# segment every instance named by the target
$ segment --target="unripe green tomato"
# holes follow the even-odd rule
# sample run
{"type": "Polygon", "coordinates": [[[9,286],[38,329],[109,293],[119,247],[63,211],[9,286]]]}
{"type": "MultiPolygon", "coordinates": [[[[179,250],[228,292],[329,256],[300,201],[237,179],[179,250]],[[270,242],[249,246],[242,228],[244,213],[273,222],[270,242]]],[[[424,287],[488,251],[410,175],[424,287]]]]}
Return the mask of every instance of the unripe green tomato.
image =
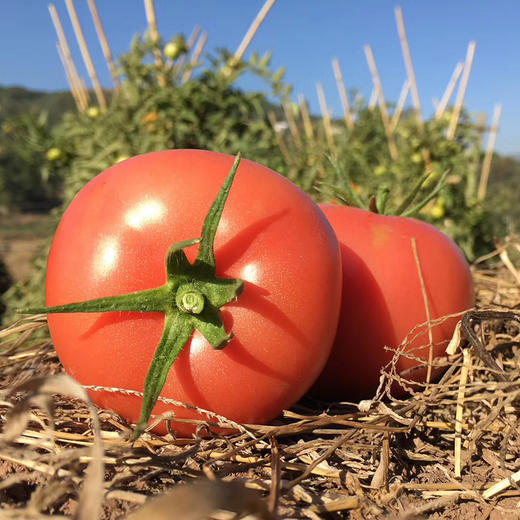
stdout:
{"type": "Polygon", "coordinates": [[[415,153],[411,155],[411,159],[412,163],[417,164],[421,163],[422,161],[422,157],[420,153],[415,153]]]}
{"type": "Polygon", "coordinates": [[[383,165],[379,165],[375,168],[374,173],[377,177],[378,176],[384,175],[387,171],[386,167],[383,165]]]}
{"type": "Polygon", "coordinates": [[[62,157],[62,153],[61,149],[56,147],[52,147],[47,151],[46,156],[47,160],[51,161],[55,161],[61,158],[62,157]]]}
{"type": "Polygon", "coordinates": [[[439,219],[443,217],[445,215],[445,211],[444,204],[442,200],[437,200],[433,207],[431,208],[430,213],[431,217],[435,219],[439,219]]]}
{"type": "Polygon", "coordinates": [[[180,54],[182,50],[182,48],[178,41],[171,41],[165,45],[163,51],[165,56],[171,60],[175,60],[180,54]]]}
{"type": "Polygon", "coordinates": [[[87,110],[87,116],[93,119],[97,118],[99,116],[100,112],[99,108],[95,106],[91,107],[90,106],[87,110]]]}

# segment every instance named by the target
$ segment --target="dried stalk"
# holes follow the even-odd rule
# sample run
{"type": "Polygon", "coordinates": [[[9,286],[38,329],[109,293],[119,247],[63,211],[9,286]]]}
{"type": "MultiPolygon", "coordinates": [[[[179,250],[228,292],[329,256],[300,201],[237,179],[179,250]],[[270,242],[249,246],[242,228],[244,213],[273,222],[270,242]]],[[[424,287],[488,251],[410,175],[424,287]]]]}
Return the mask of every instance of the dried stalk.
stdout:
{"type": "Polygon", "coordinates": [[[295,143],[300,146],[302,145],[302,141],[300,135],[299,129],[293,116],[290,105],[286,102],[283,102],[282,105],[283,110],[290,132],[293,139],[295,143]]]}
{"type": "Polygon", "coordinates": [[[488,140],[486,152],[483,163],[479,184],[477,197],[479,201],[483,201],[486,196],[493,155],[498,131],[498,127],[502,108],[500,104],[495,105],[492,123],[488,140]]]}
{"type": "Polygon", "coordinates": [[[414,256],[424,304],[428,328],[428,333],[429,349],[426,382],[430,384],[431,378],[431,373],[433,362],[433,335],[432,324],[429,301],[419,256],[415,237],[412,237],[411,242],[412,251],[414,256]]]}
{"type": "Polygon", "coordinates": [[[422,132],[423,129],[423,121],[421,113],[421,108],[415,74],[412,61],[407,38],[401,8],[396,6],[395,11],[396,22],[404,60],[410,86],[413,104],[415,110],[417,123],[422,132]]]}
{"type": "Polygon", "coordinates": [[[327,105],[325,96],[322,84],[319,81],[316,85],[322,118],[323,124],[328,145],[330,152],[335,156],[336,150],[333,134],[331,119],[327,105]]]}
{"type": "Polygon", "coordinates": [[[306,137],[309,142],[314,142],[314,131],[313,127],[309,113],[307,104],[305,99],[303,95],[298,95],[300,111],[301,113],[304,130],[306,137]]]}
{"type": "Polygon", "coordinates": [[[393,114],[391,121],[390,128],[392,132],[396,129],[403,111],[406,100],[410,91],[410,84],[409,80],[405,80],[402,87],[396,108],[393,114]]]}
{"type": "Polygon", "coordinates": [[[73,81],[77,90],[81,105],[81,111],[83,111],[87,108],[89,100],[88,97],[88,93],[81,82],[74,63],[62,25],[57,12],[53,4],[49,4],[48,9],[58,37],[58,41],[62,51],[67,68],[70,72],[73,81]]]}
{"type": "Polygon", "coordinates": [[[208,35],[206,32],[203,32],[198,41],[196,47],[195,47],[191,57],[189,66],[185,70],[181,80],[182,85],[183,84],[189,81],[191,77],[194,68],[198,62],[200,56],[207,41],[208,35]]]}
{"type": "Polygon", "coordinates": [[[264,4],[253,21],[247,32],[244,37],[236,51],[233,57],[233,63],[238,63],[242,58],[247,48],[251,42],[258,29],[266,17],[268,13],[274,4],[276,0],[267,0],[264,4]]]}
{"type": "Polygon", "coordinates": [[[444,113],[447,107],[452,95],[457,82],[464,68],[463,62],[458,62],[454,70],[447,86],[441,100],[436,108],[435,119],[440,119],[444,113]]]}
{"type": "Polygon", "coordinates": [[[458,90],[457,97],[447,134],[447,138],[450,140],[454,139],[463,104],[465,95],[465,93],[469,78],[475,52],[476,43],[472,40],[468,45],[464,68],[458,90]]]}
{"type": "Polygon", "coordinates": [[[188,53],[190,52],[198,38],[201,30],[199,26],[195,26],[187,41],[186,46],[186,52],[182,54],[177,63],[175,64],[174,75],[177,76],[184,66],[188,53]]]}
{"type": "Polygon", "coordinates": [[[116,71],[108,41],[94,0],[88,0],[88,4],[95,27],[98,38],[110,73],[115,87],[116,89],[120,88],[120,83],[116,71]]]}
{"type": "MultiPolygon", "coordinates": [[[[150,36],[154,44],[158,45],[159,39],[159,34],[157,28],[156,16],[154,7],[153,0],[144,0],[146,16],[149,29],[150,36]]],[[[162,56],[161,51],[157,46],[154,50],[155,61],[158,71],[162,71],[164,67],[164,64],[162,56]]],[[[158,83],[160,87],[165,86],[166,82],[164,74],[158,72],[157,77],[158,83]]]]}
{"type": "Polygon", "coordinates": [[[388,115],[387,107],[380,79],[375,61],[370,45],[365,45],[364,49],[369,68],[371,73],[374,86],[378,93],[379,107],[384,127],[390,153],[391,158],[396,161],[398,154],[394,139],[392,134],[390,121],[388,115]]]}
{"type": "Polygon", "coordinates": [[[62,64],[66,74],[67,81],[69,85],[70,90],[75,102],[78,111],[84,111],[84,107],[82,105],[81,96],[79,92],[78,93],[78,88],[74,80],[67,62],[65,58],[64,53],[60,44],[59,41],[56,44],[57,50],[62,64]]]}
{"type": "Polygon", "coordinates": [[[81,53],[95,92],[101,110],[106,110],[106,100],[102,89],[89,52],[79,21],[73,2],[73,0],[65,0],[70,19],[72,23],[76,38],[80,48],[81,53]]]}
{"type": "Polygon", "coordinates": [[[338,61],[335,57],[332,61],[333,70],[342,106],[345,121],[348,129],[352,131],[354,127],[354,122],[350,108],[348,97],[344,83],[342,74],[340,66],[338,61]]]}
{"type": "Polygon", "coordinates": [[[471,357],[469,349],[465,349],[463,352],[463,366],[460,374],[459,387],[457,395],[457,399],[455,423],[455,433],[454,456],[455,457],[454,470],[455,478],[461,478],[462,457],[461,459],[462,438],[464,403],[467,381],[469,372],[471,365],[471,357]]]}

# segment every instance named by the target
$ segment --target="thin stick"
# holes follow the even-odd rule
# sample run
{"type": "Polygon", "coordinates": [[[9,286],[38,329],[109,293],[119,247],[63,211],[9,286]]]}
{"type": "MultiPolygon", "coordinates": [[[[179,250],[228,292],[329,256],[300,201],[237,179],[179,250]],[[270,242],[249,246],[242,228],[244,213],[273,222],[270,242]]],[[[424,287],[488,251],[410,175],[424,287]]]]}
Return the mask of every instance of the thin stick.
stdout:
{"type": "Polygon", "coordinates": [[[455,424],[455,430],[454,453],[455,460],[454,467],[455,478],[460,478],[462,465],[461,458],[462,440],[463,418],[465,394],[468,376],[471,364],[471,358],[469,350],[465,349],[463,352],[463,365],[461,369],[457,398],[455,424]]]}
{"type": "Polygon", "coordinates": [[[506,249],[505,249],[501,251],[499,255],[500,259],[506,267],[511,273],[514,277],[518,285],[519,284],[520,286],[520,274],[512,262],[506,249]]]}
{"type": "Polygon", "coordinates": [[[236,51],[233,57],[233,63],[237,64],[236,63],[241,60],[247,48],[251,42],[256,32],[264,20],[270,10],[274,4],[276,0],[267,0],[264,4],[253,21],[247,32],[244,37],[236,51]]]}
{"type": "Polygon", "coordinates": [[[340,66],[338,61],[335,57],[332,61],[333,70],[343,110],[345,121],[348,129],[351,131],[353,130],[354,124],[353,118],[351,113],[350,106],[340,66]]]}
{"type": "Polygon", "coordinates": [[[446,109],[450,99],[452,95],[456,84],[463,70],[464,66],[462,62],[458,62],[454,70],[447,86],[441,100],[436,108],[435,119],[440,119],[444,113],[446,109]]]}
{"type": "Polygon", "coordinates": [[[290,132],[294,140],[297,144],[301,145],[301,139],[298,127],[291,111],[291,109],[287,102],[282,102],[282,106],[286,120],[288,124],[290,132]]]}
{"type": "MultiPolygon", "coordinates": [[[[410,52],[403,19],[401,7],[396,7],[395,12],[396,22],[404,60],[410,85],[412,100],[416,116],[416,120],[419,131],[422,136],[424,133],[424,125],[421,112],[421,108],[416,79],[410,52]]],[[[426,171],[432,171],[431,159],[429,149],[422,147],[421,152],[425,165],[426,171]]]]}
{"type": "Polygon", "coordinates": [[[66,74],[66,76],[70,89],[72,95],[74,99],[76,106],[79,111],[83,111],[80,95],[79,95],[76,84],[74,83],[74,79],[72,78],[70,70],[65,59],[63,51],[59,42],[56,42],[56,45],[59,56],[66,74]]]}
{"type": "Polygon", "coordinates": [[[479,144],[483,143],[482,142],[483,135],[486,130],[486,121],[487,117],[485,113],[480,113],[477,115],[476,128],[479,138],[479,144]]]}
{"type": "Polygon", "coordinates": [[[324,92],[322,84],[318,82],[316,85],[317,91],[323,123],[327,141],[330,150],[332,154],[335,154],[336,152],[330,115],[328,110],[324,92]]]}
{"type": "Polygon", "coordinates": [[[186,51],[179,59],[175,66],[174,73],[176,76],[182,68],[183,68],[188,54],[191,50],[200,34],[201,29],[199,26],[195,26],[186,44],[186,51]]]}
{"type": "Polygon", "coordinates": [[[120,83],[117,75],[108,41],[94,0],[88,0],[88,4],[98,37],[113,82],[116,89],[120,88],[120,83]]]}
{"type": "Polygon", "coordinates": [[[207,32],[203,32],[197,43],[190,60],[190,67],[187,68],[184,73],[181,82],[183,84],[190,80],[194,67],[198,61],[199,58],[206,43],[208,36],[207,32]]]}
{"type": "Polygon", "coordinates": [[[421,130],[423,129],[423,122],[421,112],[421,107],[414,70],[406,34],[401,7],[396,7],[395,12],[396,22],[404,60],[410,85],[413,104],[416,113],[417,123],[421,130]]]}
{"type": "Polygon", "coordinates": [[[64,58],[78,92],[81,99],[81,104],[83,111],[88,105],[88,92],[84,89],[79,77],[76,67],[74,63],[62,25],[57,12],[53,4],[49,4],[48,9],[58,37],[59,44],[62,50],[64,58]]]}
{"type": "Polygon", "coordinates": [[[388,143],[390,154],[393,160],[397,159],[398,154],[394,139],[393,138],[388,115],[387,107],[380,79],[374,57],[370,45],[365,45],[364,49],[369,68],[371,73],[373,82],[378,92],[379,107],[388,143]]]}
{"type": "Polygon", "coordinates": [[[276,118],[273,112],[269,110],[268,114],[268,119],[275,133],[276,140],[282,154],[287,165],[290,166],[291,163],[290,158],[290,154],[289,154],[282,135],[277,124],[276,118]]]}
{"type": "Polygon", "coordinates": [[[458,91],[455,105],[450,122],[447,134],[447,138],[450,140],[454,139],[456,130],[460,116],[464,100],[465,93],[468,82],[474,56],[475,52],[476,43],[472,40],[468,45],[464,68],[458,91]]]}
{"type": "MultiPolygon", "coordinates": [[[[157,29],[157,25],[154,5],[152,0],[144,0],[146,16],[150,34],[152,41],[156,44],[158,44],[159,38],[159,34],[157,29]]],[[[155,62],[159,70],[163,70],[162,69],[164,65],[160,49],[157,46],[154,50],[155,62]]],[[[165,86],[166,81],[164,76],[161,72],[157,76],[159,86],[165,86]]]]}
{"type": "Polygon", "coordinates": [[[477,197],[479,201],[483,201],[486,196],[491,166],[499,123],[502,108],[500,104],[495,105],[491,129],[488,139],[486,152],[482,168],[478,190],[478,194],[477,197]]]}
{"type": "Polygon", "coordinates": [[[393,132],[397,126],[399,121],[407,98],[410,91],[410,83],[408,79],[406,79],[402,87],[396,108],[393,114],[390,126],[390,130],[393,132]]]}
{"type": "Polygon", "coordinates": [[[517,471],[509,477],[505,478],[491,486],[483,492],[482,496],[486,501],[505,490],[512,486],[512,483],[516,483],[520,482],[520,471],[517,471]]]}
{"type": "Polygon", "coordinates": [[[368,108],[372,110],[376,107],[379,95],[379,93],[377,87],[373,87],[371,94],[369,99],[368,108]]]}
{"type": "Polygon", "coordinates": [[[426,381],[429,384],[431,380],[431,374],[433,359],[433,335],[431,317],[427,293],[417,248],[415,236],[411,240],[412,249],[416,265],[422,293],[427,321],[428,327],[429,348],[428,365],[426,381]]]}
{"type": "Polygon", "coordinates": [[[303,95],[298,95],[300,109],[302,117],[303,125],[306,137],[310,141],[314,141],[314,131],[310,117],[306,101],[303,95]]]}
{"type": "Polygon", "coordinates": [[[78,18],[73,2],[73,0],[66,0],[66,5],[80,49],[81,53],[95,92],[99,105],[102,110],[106,110],[106,100],[95,70],[78,18]]]}

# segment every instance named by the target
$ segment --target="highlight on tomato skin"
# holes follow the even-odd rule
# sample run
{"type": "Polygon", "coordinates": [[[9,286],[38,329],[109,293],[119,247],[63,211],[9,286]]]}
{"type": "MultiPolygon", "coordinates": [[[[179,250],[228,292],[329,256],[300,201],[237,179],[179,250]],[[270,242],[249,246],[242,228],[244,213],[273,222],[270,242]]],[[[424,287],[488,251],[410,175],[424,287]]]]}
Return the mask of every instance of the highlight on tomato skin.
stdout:
{"type": "MultiPolygon", "coordinates": [[[[311,392],[324,399],[356,401],[373,397],[379,383],[382,368],[392,360],[394,352],[384,348],[397,349],[415,326],[428,322],[418,268],[412,246],[412,238],[415,239],[421,273],[424,281],[431,320],[470,309],[475,305],[474,289],[470,269],[461,251],[452,240],[429,224],[410,218],[381,215],[353,207],[333,205],[320,205],[335,231],[340,243],[343,269],[343,285],[341,311],[337,334],[330,359],[311,392]]],[[[426,381],[427,369],[415,369],[429,361],[428,327],[422,327],[419,334],[407,344],[404,355],[400,356],[396,368],[398,373],[405,373],[405,379],[422,382],[426,381]]],[[[453,334],[458,318],[451,318],[432,328],[433,340],[433,358],[444,356],[447,345],[453,334]]],[[[404,388],[395,384],[392,388],[394,395],[404,395],[404,388]]],[[[439,375],[439,369],[433,368],[431,375],[432,379],[439,375]]]]}
{"type": "MultiPolygon", "coordinates": [[[[320,209],[309,197],[284,177],[254,162],[242,159],[216,232],[215,243],[216,274],[219,278],[244,280],[244,289],[238,300],[224,305],[220,310],[225,330],[234,336],[224,350],[214,350],[197,330],[191,335],[169,372],[160,397],[208,410],[241,423],[267,423],[298,400],[313,384],[327,360],[334,339],[341,296],[341,262],[337,238],[320,209]]],[[[203,220],[234,160],[229,155],[197,150],[171,150],[137,156],[115,165],[96,177],[79,192],[66,211],[55,234],[48,261],[46,284],[46,305],[51,306],[160,287],[166,282],[165,257],[171,244],[200,236],[203,220]]],[[[59,357],[66,371],[90,390],[92,400],[101,407],[114,410],[133,424],[139,420],[140,398],[117,391],[99,390],[103,387],[141,392],[152,357],[161,337],[166,317],[160,312],[107,312],[103,313],[49,314],[49,329],[59,357]]],[[[209,421],[194,410],[158,402],[152,413],[174,412],[176,419],[209,421]]],[[[196,425],[173,421],[173,428],[178,435],[192,435],[196,425]]],[[[195,261],[198,245],[184,249],[189,262],[195,261]]],[[[165,433],[164,422],[154,430],[165,433]]]]}

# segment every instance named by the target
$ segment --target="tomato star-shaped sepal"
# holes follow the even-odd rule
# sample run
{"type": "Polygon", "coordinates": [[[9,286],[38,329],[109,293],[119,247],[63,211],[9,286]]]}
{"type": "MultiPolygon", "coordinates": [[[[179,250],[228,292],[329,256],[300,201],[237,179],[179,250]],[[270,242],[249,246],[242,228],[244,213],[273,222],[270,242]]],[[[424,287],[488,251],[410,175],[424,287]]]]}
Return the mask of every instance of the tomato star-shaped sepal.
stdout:
{"type": "Polygon", "coordinates": [[[224,183],[204,220],[200,238],[183,241],[171,246],[166,256],[166,267],[167,281],[163,286],[137,292],[94,299],[87,301],[56,306],[22,310],[21,313],[70,313],[128,311],[147,312],[162,312],[165,316],[163,333],[152,360],[145,381],[140,418],[133,435],[133,440],[137,439],[146,428],[153,408],[165,383],[169,370],[194,330],[199,331],[213,348],[218,349],[224,348],[232,338],[232,334],[226,331],[221,319],[219,309],[225,304],[236,300],[243,290],[244,285],[242,280],[220,278],[216,276],[216,266],[214,252],[214,240],[218,225],[240,161],[239,153],[224,183]],[[199,243],[198,255],[192,265],[188,260],[183,249],[199,243]]]}

